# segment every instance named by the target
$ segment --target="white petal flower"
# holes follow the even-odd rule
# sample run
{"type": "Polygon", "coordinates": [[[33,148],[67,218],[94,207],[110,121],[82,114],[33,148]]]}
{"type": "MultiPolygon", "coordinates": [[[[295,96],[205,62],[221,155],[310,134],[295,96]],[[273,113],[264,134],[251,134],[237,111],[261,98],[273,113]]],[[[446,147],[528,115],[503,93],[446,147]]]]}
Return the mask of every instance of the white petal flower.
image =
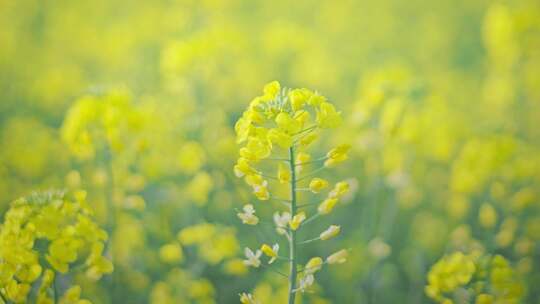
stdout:
{"type": "Polygon", "coordinates": [[[246,247],[245,250],[245,252],[246,260],[244,260],[244,264],[248,266],[251,266],[257,268],[261,265],[260,257],[262,253],[261,250],[257,250],[255,253],[250,249],[246,247]]]}
{"type": "Polygon", "coordinates": [[[276,227],[277,233],[282,235],[286,234],[287,230],[287,226],[290,220],[291,220],[291,216],[289,212],[284,212],[280,215],[277,211],[274,215],[274,220],[276,227]]]}
{"type": "Polygon", "coordinates": [[[277,243],[273,245],[272,250],[275,254],[275,256],[271,258],[271,259],[268,263],[270,264],[274,262],[277,258],[279,250],[279,243],[278,245],[277,243]]]}
{"type": "Polygon", "coordinates": [[[305,292],[307,288],[308,288],[313,285],[314,281],[314,275],[312,274],[307,274],[300,280],[298,286],[294,291],[295,292],[302,291],[300,292],[305,292]]]}
{"type": "Polygon", "coordinates": [[[241,293],[240,295],[239,293],[240,299],[240,303],[243,304],[260,304],[260,302],[256,300],[252,294],[248,293],[241,293]]]}
{"type": "Polygon", "coordinates": [[[259,221],[258,217],[254,215],[255,211],[252,204],[248,204],[243,207],[243,213],[237,213],[237,216],[242,220],[243,224],[253,225],[257,225],[259,221]]]}
{"type": "Polygon", "coordinates": [[[335,225],[331,225],[327,230],[323,231],[320,235],[320,239],[322,240],[326,240],[330,239],[334,237],[340,233],[340,226],[335,225]]]}

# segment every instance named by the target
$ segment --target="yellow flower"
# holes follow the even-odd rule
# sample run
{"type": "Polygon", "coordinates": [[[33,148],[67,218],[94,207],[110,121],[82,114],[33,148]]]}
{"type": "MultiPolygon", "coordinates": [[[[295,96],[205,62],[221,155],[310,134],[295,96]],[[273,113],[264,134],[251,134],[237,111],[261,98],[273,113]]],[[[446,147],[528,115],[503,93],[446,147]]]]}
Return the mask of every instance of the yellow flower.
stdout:
{"type": "Polygon", "coordinates": [[[318,139],[318,133],[312,131],[308,134],[302,137],[299,142],[302,147],[306,147],[318,139]]]}
{"type": "Polygon", "coordinates": [[[305,165],[307,165],[311,159],[311,155],[305,152],[299,152],[296,157],[295,163],[295,167],[296,171],[297,174],[301,172],[305,165]]]}
{"type": "Polygon", "coordinates": [[[264,91],[264,98],[270,100],[275,98],[281,89],[280,84],[278,81],[272,81],[264,86],[263,93],[264,91]]]}
{"type": "Polygon", "coordinates": [[[329,228],[320,234],[320,239],[323,240],[327,240],[332,238],[336,236],[340,233],[340,226],[335,225],[331,225],[329,228]]]}
{"type": "Polygon", "coordinates": [[[247,118],[247,115],[243,115],[246,116],[241,118],[236,122],[235,126],[235,130],[237,135],[237,143],[241,143],[247,140],[252,129],[253,128],[251,119],[247,118]]]}
{"type": "Polygon", "coordinates": [[[275,243],[271,248],[269,245],[265,244],[264,243],[261,247],[261,251],[267,256],[271,258],[268,263],[270,264],[274,262],[277,259],[278,255],[279,248],[279,244],[275,243]]]}
{"type": "Polygon", "coordinates": [[[245,204],[243,208],[244,213],[237,213],[237,216],[242,220],[243,224],[252,225],[257,225],[259,221],[259,219],[255,214],[255,210],[251,204],[245,204]]]}
{"type": "Polygon", "coordinates": [[[319,106],[316,119],[319,127],[324,128],[333,128],[338,127],[341,123],[342,119],[340,113],[336,111],[334,106],[328,102],[324,101],[319,104],[319,106]]]}
{"type": "Polygon", "coordinates": [[[302,126],[301,122],[294,119],[287,113],[285,112],[281,112],[276,116],[275,121],[280,130],[288,134],[293,135],[298,132],[299,132],[302,126]]]}
{"type": "Polygon", "coordinates": [[[247,274],[248,270],[246,266],[242,260],[240,259],[231,259],[226,262],[223,267],[225,273],[232,275],[242,276],[246,274],[247,274]]]}
{"type": "Polygon", "coordinates": [[[343,249],[327,257],[326,262],[329,264],[340,264],[345,263],[348,256],[348,251],[345,249],[343,249]]]}
{"type": "Polygon", "coordinates": [[[307,101],[313,94],[310,90],[302,88],[303,89],[295,89],[290,91],[288,95],[290,100],[293,111],[297,111],[303,107],[307,101]]]}
{"type": "Polygon", "coordinates": [[[327,153],[327,159],[324,164],[326,167],[330,167],[334,166],[339,163],[344,161],[348,158],[347,154],[351,147],[351,146],[347,144],[343,144],[331,150],[327,153]]]}
{"type": "Polygon", "coordinates": [[[260,175],[258,174],[254,174],[252,175],[248,175],[245,177],[245,181],[249,186],[253,187],[257,185],[267,185],[267,181],[260,175]]]}
{"type": "Polygon", "coordinates": [[[333,189],[328,195],[329,198],[340,198],[349,191],[349,183],[344,181],[336,183],[336,184],[333,189]]]}
{"type": "Polygon", "coordinates": [[[261,304],[257,301],[256,301],[252,294],[248,293],[242,293],[238,296],[240,296],[240,303],[243,304],[261,304]]]}
{"type": "Polygon", "coordinates": [[[318,193],[322,190],[327,187],[329,183],[325,180],[320,178],[314,178],[310,181],[309,185],[309,189],[314,193],[318,193]]]}
{"type": "Polygon", "coordinates": [[[94,243],[91,250],[91,253],[86,262],[89,267],[86,272],[86,275],[92,279],[96,280],[100,279],[103,274],[107,274],[111,273],[114,269],[114,267],[112,263],[104,257],[103,258],[102,254],[104,247],[103,243],[94,243]]]}
{"type": "Polygon", "coordinates": [[[494,298],[492,295],[486,294],[480,294],[476,297],[475,304],[493,304],[494,302],[494,298]]]}
{"type": "Polygon", "coordinates": [[[79,304],[81,292],[81,287],[77,285],[75,285],[66,290],[64,294],[60,299],[59,303],[62,304],[73,304],[75,303],[79,304]]]}
{"type": "Polygon", "coordinates": [[[322,268],[323,262],[322,258],[318,257],[312,257],[305,266],[305,273],[308,274],[313,274],[320,270],[322,268]]]}
{"type": "Polygon", "coordinates": [[[305,163],[310,161],[311,159],[311,155],[305,152],[300,152],[297,154],[296,161],[296,165],[300,166],[305,163]]]}
{"type": "Polygon", "coordinates": [[[180,262],[183,258],[183,253],[182,248],[179,244],[175,243],[171,243],[164,245],[160,248],[159,253],[160,260],[166,263],[173,264],[180,262]]]}
{"type": "MultiPolygon", "coordinates": [[[[311,116],[309,112],[307,111],[298,111],[294,116],[294,120],[298,122],[302,128],[305,124],[306,124],[306,122],[310,121],[311,116]]],[[[300,132],[302,131],[300,130],[299,130],[300,132]]]]}
{"type": "Polygon", "coordinates": [[[234,167],[234,172],[237,177],[242,177],[246,175],[251,175],[255,173],[255,171],[250,165],[247,159],[241,157],[241,158],[238,159],[237,163],[234,167]]]}
{"type": "Polygon", "coordinates": [[[460,252],[456,252],[452,254],[444,256],[444,257],[432,266],[428,274],[428,284],[425,289],[428,296],[434,299],[438,299],[443,293],[451,292],[459,287],[469,283],[476,269],[473,258],[460,252]]]}
{"type": "Polygon", "coordinates": [[[5,287],[5,293],[8,299],[16,303],[22,303],[26,302],[26,300],[27,296],[30,291],[31,287],[29,284],[23,283],[17,283],[17,281],[13,280],[11,280],[5,287]]]}
{"type": "Polygon", "coordinates": [[[215,225],[208,223],[201,223],[203,224],[194,225],[183,229],[179,231],[177,236],[179,240],[182,244],[187,246],[195,244],[200,244],[205,242],[211,239],[217,233],[215,225]]]}
{"type": "Polygon", "coordinates": [[[182,171],[186,173],[193,173],[199,170],[204,164],[206,160],[206,156],[204,148],[197,142],[191,141],[183,144],[183,146],[181,147],[178,159],[179,161],[179,166],[182,171]]]}
{"type": "Polygon", "coordinates": [[[249,138],[247,145],[240,150],[240,155],[248,160],[256,162],[260,160],[268,157],[271,153],[271,147],[270,143],[266,138],[266,133],[264,133],[264,138],[258,137],[253,137],[249,138]]]}
{"type": "Polygon", "coordinates": [[[253,186],[253,192],[255,195],[259,200],[268,200],[270,196],[270,195],[266,186],[266,184],[262,184],[264,185],[257,185],[253,186]]]}
{"type": "Polygon", "coordinates": [[[77,250],[82,246],[82,242],[78,240],[70,238],[60,238],[53,241],[49,246],[49,253],[46,257],[47,261],[58,271],[65,274],[68,270],[68,264],[74,262],[77,258],[77,250]]]}
{"type": "Polygon", "coordinates": [[[319,214],[325,215],[330,213],[333,209],[336,204],[337,204],[338,200],[337,198],[328,198],[325,200],[319,205],[318,210],[319,214]]]}
{"type": "Polygon", "coordinates": [[[317,107],[321,105],[322,103],[326,102],[326,97],[316,93],[315,93],[311,95],[311,96],[307,101],[308,104],[312,106],[317,107]]]}
{"type": "Polygon", "coordinates": [[[479,221],[482,227],[487,228],[493,228],[495,225],[497,221],[497,213],[494,207],[487,203],[485,203],[480,206],[478,217],[479,215],[479,221]]]}
{"type": "Polygon", "coordinates": [[[287,149],[292,146],[293,142],[293,138],[288,134],[281,130],[277,129],[272,129],[268,131],[268,138],[273,144],[277,144],[279,146],[284,149],[287,149]]]}
{"type": "Polygon", "coordinates": [[[292,230],[297,230],[302,222],[306,219],[306,215],[303,211],[299,213],[293,216],[294,217],[290,220],[289,225],[292,230]]]}
{"type": "Polygon", "coordinates": [[[277,175],[279,182],[283,184],[288,183],[291,181],[291,174],[288,166],[282,163],[279,163],[278,168],[278,173],[277,175]]]}
{"type": "Polygon", "coordinates": [[[36,264],[26,265],[21,265],[21,267],[17,273],[17,277],[21,282],[30,283],[31,283],[38,279],[42,272],[42,268],[39,264],[35,263],[36,264]]]}

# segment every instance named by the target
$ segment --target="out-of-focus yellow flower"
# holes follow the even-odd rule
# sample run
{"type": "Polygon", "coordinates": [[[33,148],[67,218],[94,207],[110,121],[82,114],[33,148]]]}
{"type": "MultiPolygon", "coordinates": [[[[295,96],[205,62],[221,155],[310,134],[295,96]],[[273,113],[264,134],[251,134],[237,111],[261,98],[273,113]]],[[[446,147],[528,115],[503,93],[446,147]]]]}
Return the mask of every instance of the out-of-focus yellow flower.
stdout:
{"type": "Polygon", "coordinates": [[[173,242],[173,243],[166,244],[162,246],[159,250],[159,256],[162,261],[166,263],[173,264],[180,262],[183,258],[183,252],[181,246],[178,244],[173,242]]]}
{"type": "Polygon", "coordinates": [[[183,172],[188,173],[193,173],[198,171],[202,166],[206,160],[206,155],[204,150],[200,143],[196,142],[187,142],[182,145],[178,159],[180,168],[183,172]]]}
{"type": "Polygon", "coordinates": [[[345,181],[344,181],[336,183],[333,189],[328,195],[329,198],[335,198],[339,199],[340,198],[349,191],[349,183],[345,181]]]}
{"type": "Polygon", "coordinates": [[[16,303],[22,303],[26,302],[26,299],[30,291],[31,287],[29,284],[23,283],[19,283],[15,280],[11,280],[5,287],[5,293],[8,299],[16,303]]]}
{"type": "Polygon", "coordinates": [[[210,192],[214,187],[214,181],[210,175],[206,172],[198,172],[188,184],[186,188],[187,193],[192,200],[199,206],[206,204],[208,200],[208,196],[210,192]]]}
{"type": "Polygon", "coordinates": [[[348,255],[348,251],[345,249],[341,249],[343,250],[338,251],[327,257],[326,262],[329,264],[341,264],[346,262],[348,255]]]}
{"type": "Polygon", "coordinates": [[[391,251],[391,247],[379,237],[377,237],[373,239],[368,243],[368,250],[371,255],[376,258],[381,259],[382,259],[390,255],[391,251]]]}
{"type": "Polygon", "coordinates": [[[69,288],[60,299],[59,302],[61,304],[90,304],[91,302],[87,300],[81,299],[80,300],[82,290],[80,286],[76,285],[69,288]]]}
{"type": "Polygon", "coordinates": [[[244,260],[238,259],[231,259],[226,262],[223,267],[224,271],[229,274],[233,275],[242,276],[246,274],[247,274],[248,270],[246,266],[243,261],[244,260]]]}
{"type": "Polygon", "coordinates": [[[440,299],[444,293],[450,292],[461,286],[469,283],[476,269],[473,258],[460,252],[457,252],[444,257],[435,264],[433,265],[428,274],[428,284],[425,289],[428,296],[434,299],[440,299]]]}
{"type": "Polygon", "coordinates": [[[200,244],[208,240],[213,237],[216,232],[216,227],[209,223],[203,223],[196,225],[187,227],[179,231],[177,236],[179,240],[183,245],[187,245],[200,244]]]}
{"type": "Polygon", "coordinates": [[[497,219],[497,213],[493,206],[488,203],[485,203],[480,206],[479,213],[479,221],[481,225],[485,228],[492,228],[495,226],[497,219]]]}
{"type": "Polygon", "coordinates": [[[88,273],[95,269],[97,264],[106,266],[99,268],[99,275],[112,272],[112,263],[104,257],[101,250],[93,250],[96,246],[102,248],[107,238],[107,233],[98,226],[90,216],[92,212],[85,200],[87,195],[81,189],[73,192],[66,193],[59,191],[37,192],[12,202],[11,206],[4,216],[4,222],[0,231],[0,289],[9,300],[16,303],[26,303],[32,284],[41,278],[41,286],[37,292],[36,301],[44,303],[50,302],[50,298],[46,293],[54,277],[54,272],[50,269],[43,270],[45,266],[40,263],[47,262],[46,267],[52,267],[56,272],[65,273],[71,270],[71,266],[78,261],[82,270],[88,273]],[[48,243],[48,247],[42,248],[34,247],[48,243]]]}

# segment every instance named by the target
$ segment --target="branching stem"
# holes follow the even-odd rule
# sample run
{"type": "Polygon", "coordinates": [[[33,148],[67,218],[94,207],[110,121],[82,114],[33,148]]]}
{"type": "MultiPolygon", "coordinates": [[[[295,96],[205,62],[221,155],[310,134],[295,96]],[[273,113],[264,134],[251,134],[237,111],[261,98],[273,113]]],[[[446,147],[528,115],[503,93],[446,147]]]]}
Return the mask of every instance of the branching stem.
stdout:
{"type": "Polygon", "coordinates": [[[310,243],[315,241],[320,240],[320,237],[317,237],[315,238],[303,241],[297,244],[305,244],[310,243]]]}
{"type": "Polygon", "coordinates": [[[317,169],[312,171],[313,172],[308,173],[305,175],[296,180],[296,182],[299,182],[307,178],[312,176],[325,169],[326,167],[322,166],[324,167],[321,167],[317,169]]]}

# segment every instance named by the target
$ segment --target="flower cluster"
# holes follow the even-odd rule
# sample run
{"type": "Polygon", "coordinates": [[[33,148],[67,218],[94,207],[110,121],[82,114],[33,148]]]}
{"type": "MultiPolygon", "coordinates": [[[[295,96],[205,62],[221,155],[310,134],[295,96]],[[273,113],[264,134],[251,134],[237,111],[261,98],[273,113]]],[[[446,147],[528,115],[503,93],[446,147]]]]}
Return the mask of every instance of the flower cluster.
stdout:
{"type": "MultiPolygon", "coordinates": [[[[320,240],[325,241],[337,236],[342,228],[338,225],[330,225],[328,229],[320,233],[319,237],[299,242],[297,234],[299,229],[319,216],[331,213],[341,197],[349,191],[349,184],[343,181],[336,183],[318,205],[316,213],[309,217],[307,212],[301,209],[317,205],[316,203],[299,203],[299,192],[319,194],[329,187],[329,181],[314,175],[326,168],[334,167],[347,159],[350,146],[346,144],[339,145],[322,157],[314,158],[307,151],[319,137],[320,130],[338,127],[342,121],[341,114],[325,97],[308,89],[282,89],[277,80],[265,85],[262,95],[254,98],[235,126],[238,143],[243,145],[239,152],[240,156],[234,168],[235,175],[243,179],[252,189],[255,196],[262,201],[272,200],[286,205],[288,210],[274,213],[273,218],[278,235],[285,236],[289,243],[290,257],[280,256],[278,243],[271,245],[263,243],[257,251],[245,247],[246,265],[257,268],[261,266],[261,258],[263,254],[270,259],[266,263],[271,264],[279,259],[290,262],[289,285],[289,303],[294,303],[295,295],[298,291],[304,292],[314,284],[316,272],[320,270],[324,264],[334,264],[346,262],[348,250],[340,250],[324,260],[320,257],[311,257],[300,271],[298,245],[320,240]],[[288,199],[274,197],[269,190],[271,184],[276,187],[286,185],[291,195],[288,199]]],[[[237,215],[244,224],[255,226],[260,222],[253,204],[246,204],[237,215]]],[[[241,294],[241,303],[257,303],[251,294],[241,294]]]]}
{"type": "MultiPolygon", "coordinates": [[[[5,220],[0,229],[0,294],[3,299],[16,303],[25,303],[34,283],[41,282],[38,290],[37,303],[53,303],[51,293],[56,297],[61,298],[52,287],[56,276],[76,271],[83,270],[90,279],[97,280],[103,275],[113,272],[113,264],[102,255],[108,235],[93,220],[92,213],[85,200],[86,194],[83,190],[71,194],[55,191],[50,192],[38,193],[14,201],[5,216],[5,220]]],[[[74,286],[64,292],[62,303],[77,303],[80,295],[80,287],[74,286]]]]}
{"type": "Polygon", "coordinates": [[[143,148],[143,143],[140,139],[134,135],[140,132],[141,126],[143,120],[142,113],[132,105],[129,93],[124,90],[113,90],[102,96],[86,96],[78,99],[68,112],[63,123],[61,131],[62,139],[66,142],[73,154],[82,159],[90,159],[94,157],[97,151],[101,149],[111,149],[115,151],[125,150],[127,145],[134,145],[138,148],[143,148]],[[136,139],[132,142],[126,140],[136,139]]]}
{"type": "Polygon", "coordinates": [[[428,274],[428,284],[425,289],[427,295],[438,302],[448,304],[454,303],[458,298],[474,299],[475,303],[479,304],[500,303],[518,303],[523,295],[524,292],[523,287],[517,275],[505,258],[499,255],[492,256],[475,253],[467,255],[461,252],[456,252],[445,256],[434,264],[431,268],[428,274]]]}

